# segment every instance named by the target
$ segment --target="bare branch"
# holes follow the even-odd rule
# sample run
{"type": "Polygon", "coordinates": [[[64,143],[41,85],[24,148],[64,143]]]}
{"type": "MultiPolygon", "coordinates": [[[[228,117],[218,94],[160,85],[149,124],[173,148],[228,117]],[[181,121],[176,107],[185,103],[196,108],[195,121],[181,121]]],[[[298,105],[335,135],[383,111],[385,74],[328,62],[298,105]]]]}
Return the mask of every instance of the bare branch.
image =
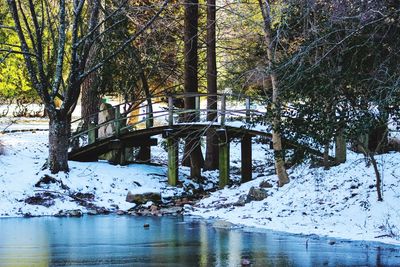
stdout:
{"type": "Polygon", "coordinates": [[[66,36],[65,30],[66,32],[65,10],[65,0],[60,0],[59,23],[60,21],[59,32],[58,45],[56,68],[55,73],[55,77],[52,86],[52,97],[54,98],[58,93],[60,85],[62,78],[62,73],[64,57],[66,36]]]}
{"type": "Polygon", "coordinates": [[[165,0],[162,6],[158,12],[138,31],[128,39],[117,49],[112,54],[107,57],[100,63],[96,65],[92,68],[84,73],[79,77],[82,80],[86,78],[89,74],[95,71],[100,68],[107,62],[123,51],[129,44],[129,43],[133,41],[144,32],[147,28],[151,26],[154,22],[160,15],[166,7],[169,2],[169,0],[165,0]]]}

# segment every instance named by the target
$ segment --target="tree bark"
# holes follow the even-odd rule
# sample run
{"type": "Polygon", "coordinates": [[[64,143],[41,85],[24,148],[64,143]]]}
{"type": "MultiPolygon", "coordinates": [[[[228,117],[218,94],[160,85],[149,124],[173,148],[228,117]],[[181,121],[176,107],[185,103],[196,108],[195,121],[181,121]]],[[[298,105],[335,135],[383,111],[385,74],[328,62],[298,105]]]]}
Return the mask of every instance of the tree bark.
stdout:
{"type": "MultiPolygon", "coordinates": [[[[98,87],[98,73],[94,72],[89,75],[84,81],[81,86],[81,116],[83,119],[83,129],[87,129],[89,122],[93,122],[97,124],[98,123],[97,116],[96,116],[99,111],[100,101],[100,95],[97,89],[98,87]]],[[[89,60],[90,62],[90,57],[89,60]]]]}
{"type": "Polygon", "coordinates": [[[374,156],[372,152],[369,151],[368,155],[370,158],[371,162],[373,166],[376,177],[376,182],[377,200],[379,201],[383,201],[381,190],[381,176],[378,168],[377,163],[374,156]]]}
{"type": "MultiPolygon", "coordinates": [[[[207,93],[212,95],[207,97],[207,109],[209,110],[207,113],[207,120],[212,122],[216,120],[217,116],[217,77],[216,54],[216,0],[208,0],[207,3],[207,68],[207,93]]],[[[219,165],[219,158],[218,137],[214,129],[210,129],[207,131],[206,142],[206,156],[204,168],[206,170],[213,170],[218,169],[219,165]]]]}
{"type": "MultiPolygon", "coordinates": [[[[99,81],[99,71],[95,71],[87,76],[85,80],[82,82],[81,89],[81,116],[83,119],[83,124],[82,128],[85,130],[90,122],[93,122],[97,124],[98,120],[96,115],[99,111],[100,102],[99,81]]],[[[88,20],[92,15],[96,25],[99,19],[99,4],[89,0],[88,5],[89,12],[88,13],[88,20]]],[[[90,49],[86,65],[86,69],[92,68],[95,62],[95,58],[97,51],[98,44],[94,43],[90,49]]]]}
{"type": "MultiPolygon", "coordinates": [[[[185,3],[184,26],[184,51],[185,55],[184,74],[184,89],[185,93],[197,93],[198,91],[198,46],[198,0],[186,0],[185,3]]],[[[200,145],[200,137],[191,137],[189,136],[186,141],[185,146],[185,153],[182,165],[188,166],[189,164],[192,169],[192,178],[201,178],[193,176],[199,176],[201,171],[200,168],[204,166],[204,161],[200,145]]],[[[195,97],[185,97],[184,106],[186,110],[191,109],[195,109],[195,97]]],[[[193,122],[195,119],[195,112],[189,113],[185,116],[185,122],[193,122]]]]}
{"type": "Polygon", "coordinates": [[[346,143],[346,139],[343,132],[343,129],[339,129],[335,138],[335,162],[336,164],[340,164],[346,162],[346,149],[347,151],[346,143]]]}
{"type": "Polygon", "coordinates": [[[280,105],[278,81],[277,74],[273,71],[274,65],[274,55],[272,49],[272,41],[271,20],[271,16],[270,5],[269,0],[265,0],[265,4],[260,0],[259,3],[261,10],[264,22],[264,31],[265,35],[264,38],[267,50],[268,65],[269,69],[272,88],[272,104],[271,106],[273,114],[272,125],[272,138],[275,162],[275,168],[279,181],[279,186],[283,186],[289,182],[289,178],[285,168],[284,153],[282,146],[282,142],[280,130],[281,126],[281,109],[280,105]]]}
{"type": "Polygon", "coordinates": [[[68,155],[69,139],[71,131],[70,124],[71,120],[71,116],[61,116],[59,113],[55,116],[50,116],[49,125],[49,151],[48,166],[51,172],[52,173],[65,172],[69,172],[68,163],[68,155]]]}

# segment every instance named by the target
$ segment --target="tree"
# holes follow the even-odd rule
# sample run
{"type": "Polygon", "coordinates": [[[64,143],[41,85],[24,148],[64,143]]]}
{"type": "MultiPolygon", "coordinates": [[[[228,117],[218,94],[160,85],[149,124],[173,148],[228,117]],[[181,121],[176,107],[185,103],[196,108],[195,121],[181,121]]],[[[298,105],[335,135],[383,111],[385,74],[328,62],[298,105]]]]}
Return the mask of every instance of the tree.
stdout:
{"type": "MultiPolygon", "coordinates": [[[[94,0],[92,7],[88,10],[84,0],[75,0],[71,3],[64,0],[54,1],[43,1],[36,5],[32,0],[25,1],[13,0],[7,0],[9,8],[13,18],[14,26],[19,38],[20,49],[23,54],[29,77],[33,87],[37,92],[46,109],[49,119],[49,149],[48,166],[52,173],[56,173],[60,171],[68,171],[68,148],[69,144],[71,115],[77,103],[81,85],[87,77],[121,52],[130,43],[146,30],[160,14],[167,4],[168,0],[164,2],[162,8],[139,30],[122,43],[117,49],[105,57],[90,69],[86,68],[91,47],[101,36],[96,34],[97,30],[105,21],[97,22],[100,0],[94,0]],[[84,15],[86,9],[89,13],[88,27],[83,27],[86,21],[84,15]],[[61,105],[57,104],[61,99],[61,105]]],[[[111,26],[103,32],[113,31],[111,26]]],[[[123,10],[119,7],[116,12],[123,10]]]]}
{"type": "Polygon", "coordinates": [[[273,115],[272,122],[272,138],[275,162],[275,166],[276,172],[278,176],[279,182],[279,186],[283,186],[285,184],[289,182],[289,178],[285,168],[284,153],[282,145],[281,133],[281,100],[279,94],[280,93],[277,74],[274,70],[275,64],[275,56],[273,50],[272,22],[271,13],[271,8],[269,0],[264,0],[266,1],[259,0],[259,3],[261,10],[264,22],[265,44],[267,48],[268,67],[270,75],[272,90],[272,103],[271,107],[273,115]]]}
{"type": "MultiPolygon", "coordinates": [[[[207,48],[207,93],[211,95],[207,97],[207,120],[212,122],[217,119],[217,77],[216,54],[216,4],[215,0],[207,0],[207,34],[206,38],[207,48]]],[[[206,156],[204,168],[207,170],[213,170],[218,168],[219,159],[218,154],[218,137],[214,129],[209,129],[207,132],[206,142],[207,142],[206,152],[206,156]]]]}
{"type": "MultiPolygon", "coordinates": [[[[185,0],[184,7],[185,5],[184,24],[184,52],[185,56],[184,69],[184,92],[189,94],[198,92],[198,24],[199,15],[198,10],[198,0],[185,0]]],[[[192,178],[200,178],[201,174],[201,169],[204,165],[204,161],[200,145],[200,138],[195,136],[190,136],[186,141],[184,158],[190,159],[191,175],[192,178]]],[[[195,97],[185,97],[184,102],[184,106],[185,110],[195,110],[195,97]]],[[[186,113],[185,119],[187,122],[191,122],[195,121],[195,112],[186,113]]]]}
{"type": "MultiPolygon", "coordinates": [[[[99,91],[100,83],[100,70],[98,70],[89,74],[86,78],[81,85],[81,117],[83,118],[83,122],[82,129],[88,129],[88,124],[92,121],[97,123],[98,119],[96,116],[92,117],[92,115],[99,112],[100,98],[100,89],[99,91]]],[[[94,19],[96,24],[98,24],[100,17],[100,0],[98,4],[96,1],[88,1],[88,13],[87,11],[88,18],[86,18],[90,21],[90,17],[93,13],[94,19]]],[[[99,46],[100,39],[95,43],[90,48],[86,66],[85,65],[86,70],[91,69],[95,63],[96,65],[96,53],[100,51],[99,46]]],[[[94,34],[98,36],[100,32],[100,28],[96,28],[94,34]]],[[[102,8],[105,9],[104,0],[103,1],[102,8]]]]}

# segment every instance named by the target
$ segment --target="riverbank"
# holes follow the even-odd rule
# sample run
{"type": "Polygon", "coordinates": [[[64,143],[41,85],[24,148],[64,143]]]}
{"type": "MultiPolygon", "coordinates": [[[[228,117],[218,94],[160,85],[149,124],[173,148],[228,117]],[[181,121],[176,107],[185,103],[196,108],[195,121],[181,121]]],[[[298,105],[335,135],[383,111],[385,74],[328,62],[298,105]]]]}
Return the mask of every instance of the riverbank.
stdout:
{"type": "MultiPolygon", "coordinates": [[[[218,183],[218,172],[204,172],[205,181],[195,182],[188,179],[189,170],[183,167],[180,171],[180,187],[167,186],[166,165],[154,165],[132,164],[125,166],[113,166],[105,162],[70,162],[70,174],[52,175],[41,168],[47,156],[47,132],[5,134],[0,137],[5,146],[5,155],[0,156],[0,217],[59,215],[81,215],[78,213],[100,214],[112,212],[120,214],[145,215],[157,215],[181,213],[209,218],[216,218],[242,225],[300,234],[315,234],[348,239],[376,241],[400,245],[400,169],[400,153],[392,153],[378,156],[379,167],[383,178],[383,202],[377,202],[373,168],[366,166],[362,156],[350,152],[346,163],[326,171],[321,168],[311,168],[306,163],[288,170],[292,182],[278,189],[272,166],[264,163],[271,162],[271,153],[265,145],[253,145],[255,164],[253,181],[239,186],[235,185],[213,192],[218,183]],[[143,204],[126,202],[129,191],[132,199],[136,195],[157,195],[152,199],[142,199],[143,204]],[[193,199],[205,197],[196,204],[193,199]],[[79,214],[67,214],[75,211],[79,214]]],[[[231,149],[233,180],[239,179],[239,163],[240,146],[233,145],[231,149]]],[[[151,151],[158,162],[165,163],[166,154],[160,146],[151,151]]]]}

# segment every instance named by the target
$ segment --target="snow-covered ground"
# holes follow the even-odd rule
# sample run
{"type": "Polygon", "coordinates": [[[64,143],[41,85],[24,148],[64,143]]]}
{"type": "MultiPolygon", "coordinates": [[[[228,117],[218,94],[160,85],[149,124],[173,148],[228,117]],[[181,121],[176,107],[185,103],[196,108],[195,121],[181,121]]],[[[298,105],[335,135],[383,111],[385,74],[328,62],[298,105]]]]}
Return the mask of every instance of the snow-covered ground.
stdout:
{"type": "Polygon", "coordinates": [[[217,218],[229,221],[233,223],[299,234],[313,234],[357,240],[370,240],[396,244],[400,244],[400,153],[393,153],[377,156],[380,170],[383,180],[383,201],[378,203],[375,185],[375,175],[372,166],[366,168],[366,163],[362,156],[351,152],[346,163],[326,171],[321,168],[311,168],[306,163],[289,170],[291,182],[281,188],[277,187],[275,175],[259,177],[248,183],[214,192],[211,196],[199,202],[192,213],[206,218],[217,218]],[[261,182],[268,182],[274,187],[266,189],[268,197],[261,201],[253,201],[242,206],[238,205],[239,198],[247,194],[252,186],[258,188],[261,182]]]}
{"type": "Polygon", "coordinates": [[[51,175],[47,170],[42,170],[48,151],[47,138],[48,132],[24,133],[16,133],[1,135],[0,139],[5,148],[5,155],[0,156],[0,216],[47,215],[53,215],[62,210],[80,209],[88,211],[68,196],[74,193],[91,194],[95,195],[94,205],[107,208],[126,210],[136,205],[125,201],[128,191],[134,194],[153,192],[161,193],[164,198],[181,194],[184,189],[168,187],[166,183],[166,167],[135,164],[127,166],[113,166],[105,162],[93,162],[85,163],[69,161],[70,172],[66,174],[51,175]],[[24,202],[28,198],[47,191],[61,196],[55,199],[55,204],[48,207],[41,205],[31,205],[24,202]],[[47,186],[35,187],[36,183],[47,174],[55,178],[70,189],[63,189],[60,183],[51,183],[47,186]]]}
{"type": "MultiPolygon", "coordinates": [[[[378,241],[400,245],[400,153],[391,153],[377,156],[383,180],[383,202],[376,201],[375,178],[372,166],[367,167],[362,156],[349,152],[347,163],[326,171],[321,168],[312,168],[306,163],[289,170],[291,182],[281,188],[277,188],[277,178],[272,172],[272,155],[267,145],[253,144],[254,181],[238,186],[232,186],[212,193],[190,208],[186,209],[188,215],[195,215],[207,218],[217,218],[238,224],[294,233],[315,234],[341,238],[378,241]],[[264,188],[268,196],[264,200],[238,204],[252,187],[259,188],[260,183],[268,181],[272,188],[264,188]]],[[[163,199],[185,195],[185,190],[199,186],[186,178],[189,171],[186,167],[180,170],[180,178],[185,186],[179,187],[167,186],[166,165],[157,166],[138,164],[132,164],[128,166],[114,166],[104,162],[95,162],[83,163],[70,161],[70,174],[51,175],[61,182],[39,187],[34,186],[43,177],[50,174],[45,170],[41,170],[47,156],[47,132],[1,134],[0,139],[5,146],[6,154],[0,156],[0,217],[31,215],[55,215],[61,210],[80,209],[86,213],[90,209],[83,207],[71,197],[72,193],[93,194],[96,206],[112,209],[127,210],[136,205],[125,201],[128,192],[135,193],[155,192],[160,193],[163,199]],[[51,205],[31,205],[25,200],[42,192],[49,192],[58,196],[51,205]]],[[[240,144],[232,144],[231,149],[232,177],[238,180],[240,171],[240,144]]],[[[206,181],[202,188],[209,189],[218,183],[218,171],[205,172],[206,181]]],[[[151,150],[154,157],[160,162],[165,162],[166,154],[160,146],[151,150]]]]}

